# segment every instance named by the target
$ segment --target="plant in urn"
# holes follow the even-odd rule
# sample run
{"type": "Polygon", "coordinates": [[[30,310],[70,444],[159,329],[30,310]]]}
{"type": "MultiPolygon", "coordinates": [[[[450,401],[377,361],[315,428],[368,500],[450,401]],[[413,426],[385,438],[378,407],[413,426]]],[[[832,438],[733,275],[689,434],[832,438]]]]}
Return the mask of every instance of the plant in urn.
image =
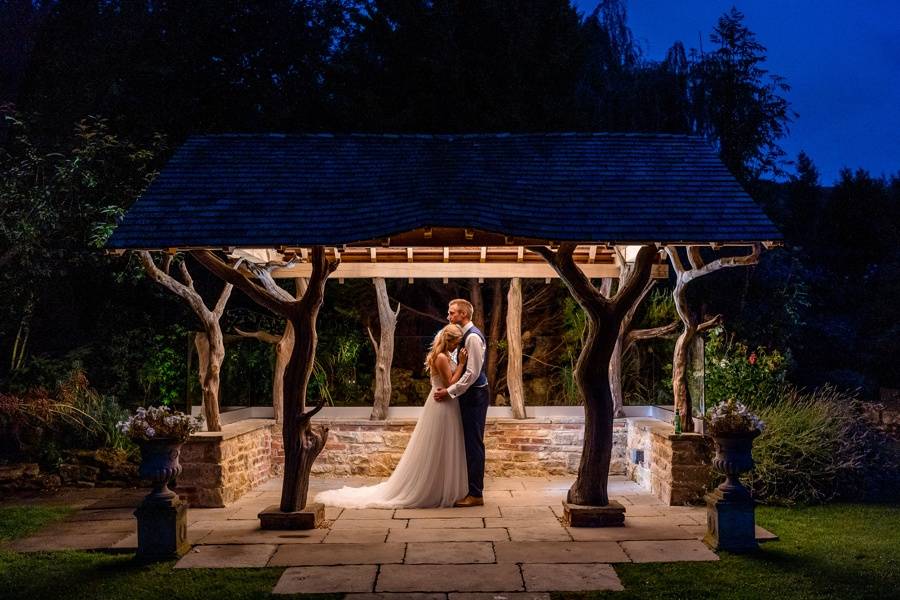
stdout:
{"type": "Polygon", "coordinates": [[[716,442],[716,453],[712,465],[727,476],[725,480],[713,493],[707,495],[707,533],[704,541],[713,548],[739,552],[756,549],[754,502],[749,491],[740,481],[739,476],[753,467],[752,448],[753,440],[764,430],[764,423],[745,406],[732,398],[710,410],[706,419],[706,431],[716,442]]]}
{"type": "Polygon", "coordinates": [[[144,560],[164,560],[180,556],[188,550],[186,518],[186,506],[168,486],[168,482],[179,475],[182,469],[179,461],[180,449],[191,433],[199,430],[203,419],[192,417],[165,407],[152,407],[148,409],[141,407],[131,417],[119,424],[120,430],[127,435],[141,448],[140,476],[152,482],[153,488],[135,512],[138,522],[138,543],[137,558],[144,560]]]}

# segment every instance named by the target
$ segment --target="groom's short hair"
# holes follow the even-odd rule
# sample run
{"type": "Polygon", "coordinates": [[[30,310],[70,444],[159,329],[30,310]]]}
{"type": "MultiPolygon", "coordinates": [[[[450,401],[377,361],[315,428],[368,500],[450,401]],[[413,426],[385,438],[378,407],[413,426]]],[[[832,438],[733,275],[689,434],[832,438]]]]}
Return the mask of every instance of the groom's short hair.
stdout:
{"type": "Polygon", "coordinates": [[[453,299],[447,304],[450,306],[456,305],[459,308],[463,309],[467,313],[467,317],[471,320],[474,314],[474,307],[472,303],[467,300],[463,299],[453,299]]]}

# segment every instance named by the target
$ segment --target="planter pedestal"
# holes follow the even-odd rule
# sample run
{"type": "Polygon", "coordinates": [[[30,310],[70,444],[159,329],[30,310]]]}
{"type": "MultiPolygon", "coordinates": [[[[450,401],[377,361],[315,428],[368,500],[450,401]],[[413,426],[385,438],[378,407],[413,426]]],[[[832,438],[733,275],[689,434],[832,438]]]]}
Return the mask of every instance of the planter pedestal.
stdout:
{"type": "Polygon", "coordinates": [[[707,533],[703,541],[715,550],[724,550],[737,553],[752,551],[758,549],[755,533],[755,503],[748,489],[740,482],[739,475],[753,468],[752,442],[759,433],[759,429],[748,433],[715,436],[717,451],[712,463],[715,467],[726,474],[726,480],[711,493],[705,496],[707,504],[707,533]]]}
{"type": "Polygon", "coordinates": [[[707,532],[703,541],[714,550],[723,550],[736,553],[749,552],[758,549],[758,545],[755,534],[755,503],[750,497],[731,500],[725,498],[725,493],[720,490],[716,490],[705,496],[707,504],[707,532]]]}
{"type": "Polygon", "coordinates": [[[315,529],[324,519],[324,504],[318,503],[310,503],[303,510],[291,512],[282,512],[279,505],[271,505],[258,514],[261,530],[302,530],[315,529]]]}
{"type": "Polygon", "coordinates": [[[187,540],[187,504],[176,497],[170,503],[166,504],[145,500],[134,512],[138,522],[138,546],[136,554],[137,559],[143,561],[161,561],[179,558],[189,551],[190,546],[187,540]]]}
{"type": "Polygon", "coordinates": [[[168,488],[168,482],[179,475],[182,469],[178,459],[183,441],[163,438],[147,440],[140,443],[142,459],[139,471],[141,477],[152,481],[153,488],[134,512],[137,519],[138,535],[138,545],[135,559],[142,561],[158,561],[178,558],[186,553],[190,548],[187,539],[187,504],[181,500],[175,492],[168,488]]]}
{"type": "Polygon", "coordinates": [[[574,527],[617,527],[624,526],[625,508],[622,504],[611,499],[607,506],[590,506],[571,504],[563,500],[564,520],[567,526],[574,527]]]}

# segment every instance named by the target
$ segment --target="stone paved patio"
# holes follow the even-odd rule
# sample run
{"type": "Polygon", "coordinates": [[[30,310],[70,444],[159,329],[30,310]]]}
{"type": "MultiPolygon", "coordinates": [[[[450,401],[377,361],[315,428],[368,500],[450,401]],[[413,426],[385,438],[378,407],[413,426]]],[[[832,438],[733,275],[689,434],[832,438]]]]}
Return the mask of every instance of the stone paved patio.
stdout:
{"type": "MultiPolygon", "coordinates": [[[[256,515],[262,508],[278,502],[281,480],[271,480],[226,509],[189,509],[189,539],[194,548],[175,565],[175,569],[208,568],[266,567],[285,569],[273,593],[306,593],[347,592],[349,598],[402,598],[430,600],[493,600],[498,592],[510,600],[547,600],[550,591],[623,589],[613,567],[616,563],[638,562],[713,561],[719,558],[700,541],[705,531],[704,507],[667,507],[633,482],[620,477],[610,480],[610,496],[626,506],[625,527],[597,529],[567,528],[561,524],[561,502],[572,478],[487,478],[485,506],[462,509],[345,510],[333,507],[326,508],[327,527],[310,531],[260,531],[256,515]]],[[[80,496],[74,504],[82,510],[66,521],[9,545],[16,551],[43,551],[71,549],[130,551],[136,547],[135,521],[130,513],[145,491],[123,490],[98,491],[80,496]]],[[[359,478],[312,479],[310,493],[341,486],[371,484],[379,480],[359,478]]],[[[759,539],[771,539],[775,536],[759,528],[759,539]]]]}

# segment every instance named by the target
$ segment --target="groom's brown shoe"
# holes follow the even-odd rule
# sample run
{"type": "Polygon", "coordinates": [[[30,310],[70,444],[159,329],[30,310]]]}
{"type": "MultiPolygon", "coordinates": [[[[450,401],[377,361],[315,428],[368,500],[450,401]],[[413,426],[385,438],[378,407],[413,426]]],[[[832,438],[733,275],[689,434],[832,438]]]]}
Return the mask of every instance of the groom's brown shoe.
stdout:
{"type": "Polygon", "coordinates": [[[478,497],[467,495],[466,497],[458,501],[453,505],[456,507],[466,507],[483,506],[484,502],[483,497],[478,497]]]}

